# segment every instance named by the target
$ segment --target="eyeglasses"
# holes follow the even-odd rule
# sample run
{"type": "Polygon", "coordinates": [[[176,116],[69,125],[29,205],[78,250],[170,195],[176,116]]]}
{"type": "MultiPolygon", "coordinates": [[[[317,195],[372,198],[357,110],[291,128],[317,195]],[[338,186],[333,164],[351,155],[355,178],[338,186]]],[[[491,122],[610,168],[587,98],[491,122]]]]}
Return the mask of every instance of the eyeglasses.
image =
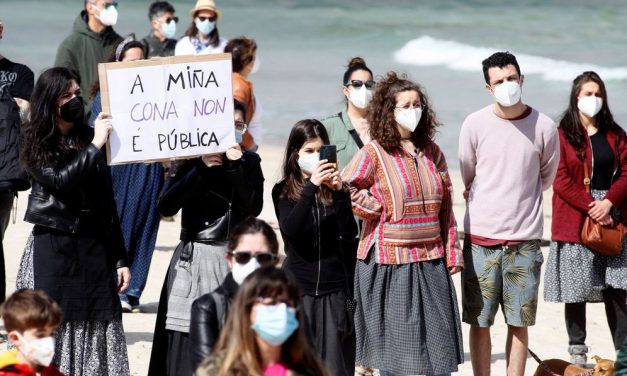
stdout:
{"type": "Polygon", "coordinates": [[[254,253],[250,251],[232,251],[231,254],[235,260],[239,264],[247,264],[253,257],[262,265],[269,265],[275,260],[277,256],[272,253],[268,252],[260,252],[254,253]]]}
{"type": "Polygon", "coordinates": [[[424,109],[425,107],[425,105],[421,103],[414,103],[412,104],[408,103],[402,106],[396,107],[394,108],[403,109],[424,109]]]}
{"type": "Polygon", "coordinates": [[[214,22],[216,19],[216,17],[214,16],[210,17],[198,16],[196,18],[202,22],[209,20],[210,22],[214,22]]]}
{"type": "Polygon", "coordinates": [[[291,308],[298,308],[297,304],[293,301],[289,299],[279,299],[272,297],[257,297],[256,300],[257,303],[265,305],[270,305],[274,306],[283,303],[287,306],[291,308]]]}
{"type": "Polygon", "coordinates": [[[164,20],[166,24],[168,24],[172,21],[175,21],[173,22],[177,23],[179,22],[179,18],[175,16],[173,17],[168,17],[164,19],[166,20],[164,20]]]}
{"type": "Polygon", "coordinates": [[[356,88],[359,88],[365,85],[367,89],[370,89],[374,87],[376,83],[374,80],[369,80],[365,82],[361,80],[351,80],[350,82],[345,85],[346,86],[352,86],[356,88]]]}
{"type": "Polygon", "coordinates": [[[112,2],[110,3],[105,3],[104,6],[105,9],[110,9],[108,8],[113,7],[117,8],[118,7],[118,3],[116,2],[112,2]]]}

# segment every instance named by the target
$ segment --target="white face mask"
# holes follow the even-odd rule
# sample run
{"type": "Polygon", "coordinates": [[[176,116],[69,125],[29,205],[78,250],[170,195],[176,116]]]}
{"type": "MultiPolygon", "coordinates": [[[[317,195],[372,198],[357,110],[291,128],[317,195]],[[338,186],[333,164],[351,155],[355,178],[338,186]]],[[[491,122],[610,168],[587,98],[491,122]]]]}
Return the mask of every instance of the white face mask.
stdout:
{"type": "Polygon", "coordinates": [[[422,108],[417,108],[411,109],[401,109],[396,113],[395,118],[396,122],[404,128],[412,132],[416,129],[419,122],[421,118],[422,112],[422,108]]]}
{"type": "Polygon", "coordinates": [[[367,89],[365,85],[363,85],[357,89],[351,86],[349,89],[349,94],[348,98],[351,103],[356,107],[360,109],[365,109],[372,98],[373,94],[372,90],[367,89]]]}
{"type": "Polygon", "coordinates": [[[115,6],[109,6],[101,10],[99,15],[97,17],[103,25],[108,26],[114,26],[117,22],[118,16],[118,12],[115,6]]]}
{"type": "Polygon", "coordinates": [[[313,153],[306,153],[300,154],[297,162],[300,168],[304,173],[308,174],[312,174],[313,170],[317,167],[319,160],[319,155],[318,151],[313,153]]]}
{"type": "Polygon", "coordinates": [[[234,259],[233,262],[232,274],[233,278],[238,285],[240,285],[244,282],[245,278],[257,269],[261,267],[261,266],[255,257],[251,257],[247,264],[243,264],[237,263],[234,259]]]}
{"type": "Polygon", "coordinates": [[[577,108],[586,116],[591,118],[595,116],[601,110],[603,103],[603,99],[599,97],[593,96],[586,96],[579,98],[577,104],[577,108]]]}
{"type": "Polygon", "coordinates": [[[259,57],[255,57],[255,59],[253,63],[253,65],[250,72],[251,75],[256,73],[257,72],[258,72],[260,65],[260,61],[259,57]]]}
{"type": "Polygon", "coordinates": [[[518,82],[514,81],[507,81],[497,85],[493,92],[495,100],[502,106],[506,107],[510,107],[516,104],[520,101],[521,97],[521,88],[518,82]]]}
{"type": "Polygon", "coordinates": [[[45,367],[49,366],[53,359],[55,348],[55,341],[53,337],[46,337],[35,339],[31,339],[30,341],[26,341],[20,334],[21,340],[24,344],[20,350],[25,357],[35,363],[45,367]]]}

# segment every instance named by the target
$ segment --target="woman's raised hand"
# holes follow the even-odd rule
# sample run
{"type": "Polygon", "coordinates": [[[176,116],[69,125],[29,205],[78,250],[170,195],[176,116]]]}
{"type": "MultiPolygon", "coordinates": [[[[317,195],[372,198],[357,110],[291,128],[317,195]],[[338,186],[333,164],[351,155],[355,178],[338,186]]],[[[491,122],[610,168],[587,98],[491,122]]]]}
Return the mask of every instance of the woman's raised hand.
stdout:
{"type": "Polygon", "coordinates": [[[338,190],[342,189],[342,182],[340,176],[340,172],[334,168],[334,172],[331,173],[327,179],[323,181],[323,184],[333,190],[338,190]]]}
{"type": "Polygon", "coordinates": [[[229,160],[234,161],[240,159],[243,155],[243,153],[240,145],[238,144],[233,144],[226,152],[226,156],[229,160]]]}
{"type": "Polygon", "coordinates": [[[223,160],[222,158],[224,156],[220,153],[216,154],[210,154],[202,156],[202,160],[204,164],[208,167],[222,166],[223,160]]]}
{"type": "Polygon", "coordinates": [[[111,116],[107,113],[101,112],[98,116],[94,124],[94,135],[92,143],[100,149],[107,142],[109,135],[112,131],[111,116]]]}
{"type": "Polygon", "coordinates": [[[310,179],[314,185],[319,186],[332,175],[335,170],[333,163],[328,163],[326,159],[318,161],[318,164],[312,173],[310,179]]]}

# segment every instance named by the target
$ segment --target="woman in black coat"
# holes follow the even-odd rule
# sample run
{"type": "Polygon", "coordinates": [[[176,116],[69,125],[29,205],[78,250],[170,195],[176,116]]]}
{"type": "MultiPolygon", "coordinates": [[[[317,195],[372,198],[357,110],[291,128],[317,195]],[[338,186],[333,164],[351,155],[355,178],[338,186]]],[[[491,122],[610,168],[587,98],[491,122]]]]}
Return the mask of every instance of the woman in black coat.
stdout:
{"type": "Polygon", "coordinates": [[[21,153],[22,163],[32,179],[32,188],[25,217],[26,221],[34,224],[33,235],[26,248],[21,270],[17,281],[18,285],[43,290],[61,306],[64,318],[63,324],[56,331],[54,362],[64,374],[129,375],[125,338],[122,325],[121,308],[117,293],[125,290],[130,280],[130,272],[126,265],[124,245],[114,202],[110,176],[102,150],[112,128],[108,114],[99,114],[93,131],[84,123],[84,107],[80,92],[80,79],[75,73],[65,68],[53,68],[44,72],[38,80],[31,98],[31,117],[24,128],[21,153]]]}
{"type": "MultiPolygon", "coordinates": [[[[261,158],[255,153],[242,150],[239,144],[235,144],[224,153],[207,155],[199,158],[178,162],[171,167],[169,179],[163,189],[158,205],[160,213],[164,216],[172,216],[182,209],[180,241],[173,255],[162,291],[159,304],[149,370],[149,375],[181,375],[188,376],[192,374],[189,343],[189,335],[192,303],[198,297],[214,290],[220,286],[229,272],[225,256],[227,252],[227,240],[235,225],[248,216],[257,216],[261,211],[263,203],[263,176],[260,164],[261,158]]],[[[247,127],[236,122],[236,138],[238,131],[247,127]]]]}
{"type": "Polygon", "coordinates": [[[324,126],[318,120],[302,120],[295,124],[289,136],[283,168],[283,180],[273,187],[272,197],[285,245],[286,259],[282,267],[295,277],[304,294],[303,303],[305,313],[315,349],[324,361],[329,373],[333,375],[353,375],[355,362],[355,335],[351,308],[352,294],[350,290],[348,266],[354,264],[355,254],[342,249],[342,239],[353,239],[357,233],[357,225],[352,212],[350,196],[343,186],[336,167],[324,160],[318,160],[321,146],[330,143],[324,126]]]}

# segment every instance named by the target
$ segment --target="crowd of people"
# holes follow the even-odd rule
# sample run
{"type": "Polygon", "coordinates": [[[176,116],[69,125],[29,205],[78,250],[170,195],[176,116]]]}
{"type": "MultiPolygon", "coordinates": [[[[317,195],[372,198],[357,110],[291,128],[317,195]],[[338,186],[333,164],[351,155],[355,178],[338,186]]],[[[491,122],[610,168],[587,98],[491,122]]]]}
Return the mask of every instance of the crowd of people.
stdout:
{"type": "MultiPolygon", "coordinates": [[[[466,205],[461,233],[453,211],[453,186],[446,157],[434,139],[440,123],[423,86],[394,71],[376,76],[361,57],[351,59],[340,82],[346,105],[337,114],[321,120],[305,119],[294,123],[286,143],[281,177],[271,192],[286,257],[281,261],[277,236],[269,224],[257,218],[263,207],[264,178],[257,150],[263,139],[263,111],[249,78],[259,67],[256,41],[243,37],[227,40],[217,32],[221,13],[213,0],[198,0],[189,13],[191,22],[182,39],[176,40],[178,20],[174,7],[165,1],[151,3],[148,13],[151,31],[141,40],[116,34],[117,4],[110,0],[86,0],[71,34],[60,44],[54,66],[35,78],[31,69],[0,56],[0,128],[3,138],[0,153],[0,233],[3,237],[17,192],[31,189],[24,220],[34,225],[22,256],[15,293],[2,305],[1,314],[13,349],[0,356],[0,374],[130,375],[122,314],[139,310],[161,217],[181,216],[180,242],[173,253],[160,295],[148,375],[350,375],[378,370],[381,375],[451,375],[464,361],[462,321],[470,326],[470,356],[474,375],[491,374],[491,328],[500,306],[507,326],[505,349],[508,375],[524,375],[528,346],[528,327],[535,324],[542,264],[543,192],[553,186],[552,238],[545,274],[544,301],[564,303],[570,362],[586,365],[586,302],[603,302],[615,349],[627,353],[627,240],[615,256],[605,256],[583,243],[581,231],[586,218],[610,228],[627,221],[627,135],[611,116],[605,84],[596,72],[585,72],[574,78],[568,104],[557,123],[522,100],[524,76],[514,54],[497,51],[482,62],[485,89],[494,101],[466,117],[459,135],[459,163],[466,205]],[[97,63],[134,61],[161,56],[207,54],[227,52],[232,56],[235,142],[225,152],[170,162],[107,167],[104,147],[116,122],[102,110],[97,63]],[[461,274],[461,315],[452,276],[461,274]]],[[[3,253],[0,293],[5,291],[3,253]]],[[[617,374],[627,371],[618,361],[617,374]]]]}

